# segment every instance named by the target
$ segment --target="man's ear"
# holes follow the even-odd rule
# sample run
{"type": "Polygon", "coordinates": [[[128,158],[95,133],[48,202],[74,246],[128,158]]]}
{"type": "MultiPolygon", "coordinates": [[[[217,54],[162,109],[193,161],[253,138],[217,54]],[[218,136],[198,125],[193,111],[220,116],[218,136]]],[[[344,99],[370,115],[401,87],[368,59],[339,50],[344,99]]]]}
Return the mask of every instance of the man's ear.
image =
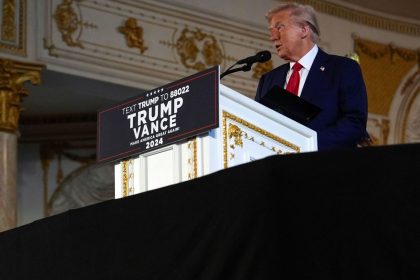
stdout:
{"type": "Polygon", "coordinates": [[[307,25],[302,25],[301,30],[301,37],[302,39],[306,38],[310,36],[310,32],[311,32],[309,25],[305,24],[307,25]]]}

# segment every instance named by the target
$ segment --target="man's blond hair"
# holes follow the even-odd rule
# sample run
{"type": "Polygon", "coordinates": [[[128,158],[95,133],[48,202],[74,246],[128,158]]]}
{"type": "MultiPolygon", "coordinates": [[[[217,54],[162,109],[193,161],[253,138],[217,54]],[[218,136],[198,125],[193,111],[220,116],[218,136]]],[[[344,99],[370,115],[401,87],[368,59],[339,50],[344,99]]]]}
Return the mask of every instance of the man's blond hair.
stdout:
{"type": "Polygon", "coordinates": [[[313,7],[308,5],[304,5],[292,2],[286,2],[288,3],[283,3],[272,9],[267,12],[266,17],[269,22],[270,22],[273,16],[282,11],[290,11],[290,15],[292,19],[296,24],[303,25],[309,25],[311,32],[311,39],[314,43],[318,43],[319,41],[320,32],[317,20],[315,11],[313,7]]]}

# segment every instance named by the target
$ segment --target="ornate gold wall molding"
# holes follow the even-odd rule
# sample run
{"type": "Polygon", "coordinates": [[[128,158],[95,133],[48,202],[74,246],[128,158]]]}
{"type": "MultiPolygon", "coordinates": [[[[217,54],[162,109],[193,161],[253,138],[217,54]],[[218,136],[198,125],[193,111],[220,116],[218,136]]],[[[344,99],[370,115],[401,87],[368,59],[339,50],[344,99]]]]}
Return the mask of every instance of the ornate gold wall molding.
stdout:
{"type": "Polygon", "coordinates": [[[398,33],[402,33],[415,36],[420,36],[420,25],[391,19],[357,10],[347,7],[325,1],[319,0],[296,0],[296,2],[313,6],[317,11],[354,22],[368,26],[398,33]]]}
{"type": "Polygon", "coordinates": [[[25,63],[4,59],[0,59],[0,130],[11,132],[16,132],[18,125],[19,117],[22,110],[22,99],[30,93],[24,88],[24,82],[29,81],[33,84],[39,84],[41,80],[40,77],[41,65],[29,63],[25,63]]]}
{"type": "MultiPolygon", "coordinates": [[[[230,66],[233,62],[262,50],[273,48],[264,29],[239,23],[227,18],[216,18],[196,10],[184,8],[173,4],[150,0],[103,0],[99,1],[87,0],[82,1],[70,0],[47,0],[43,11],[47,18],[39,30],[44,36],[44,48],[38,59],[69,68],[83,69],[89,71],[101,66],[104,76],[133,81],[144,88],[155,87],[178,79],[215,65],[221,65],[222,69],[230,66]],[[95,23],[96,28],[87,30],[81,22],[87,20],[95,23]]],[[[253,95],[259,79],[252,77],[252,72],[238,72],[224,79],[225,84],[245,94],[253,95]]],[[[263,70],[255,67],[255,72],[258,76],[263,70]]]]}
{"type": "Polygon", "coordinates": [[[142,54],[149,48],[145,46],[143,36],[143,29],[142,27],[138,25],[137,20],[134,18],[129,18],[125,21],[124,25],[119,27],[118,30],[123,34],[124,34],[126,41],[128,47],[133,48],[137,48],[139,49],[141,54],[142,54]]]}
{"type": "Polygon", "coordinates": [[[215,36],[206,33],[199,29],[191,30],[188,28],[184,28],[181,32],[180,36],[177,38],[176,42],[161,41],[160,43],[176,49],[178,55],[182,64],[187,68],[202,71],[209,67],[221,64],[224,58],[221,48],[215,36]]]}
{"type": "Polygon", "coordinates": [[[388,116],[392,101],[400,85],[411,69],[417,65],[418,68],[420,61],[419,50],[414,50],[398,47],[392,44],[384,44],[360,38],[355,37],[354,41],[355,45],[355,52],[359,55],[361,68],[365,79],[368,95],[369,112],[380,115],[388,116]]]}
{"type": "Polygon", "coordinates": [[[16,3],[12,0],[5,0],[3,1],[2,12],[3,12],[2,16],[1,37],[2,40],[11,41],[15,41],[16,37],[16,29],[15,22],[16,12],[15,14],[16,7],[16,3]]]}
{"type": "Polygon", "coordinates": [[[1,8],[1,23],[0,46],[0,51],[18,55],[26,56],[26,0],[0,0],[1,8]]]}
{"type": "Polygon", "coordinates": [[[80,10],[78,6],[80,1],[66,0],[62,0],[62,3],[57,6],[55,12],[53,16],[56,23],[58,29],[62,36],[62,40],[70,47],[78,47],[83,49],[84,47],[80,40],[83,30],[83,28],[97,28],[97,25],[87,22],[83,22],[81,19],[80,10]],[[79,11],[79,15],[75,10],[72,3],[76,3],[76,6],[79,11]]]}

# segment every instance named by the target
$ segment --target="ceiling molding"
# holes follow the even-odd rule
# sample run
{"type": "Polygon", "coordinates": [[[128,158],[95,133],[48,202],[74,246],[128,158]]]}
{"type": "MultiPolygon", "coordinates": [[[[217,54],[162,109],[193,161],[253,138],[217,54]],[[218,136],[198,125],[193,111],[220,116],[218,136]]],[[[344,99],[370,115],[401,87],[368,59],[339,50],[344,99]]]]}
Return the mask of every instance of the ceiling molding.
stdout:
{"type": "Polygon", "coordinates": [[[409,35],[416,36],[420,36],[420,25],[412,23],[386,18],[382,16],[372,14],[362,11],[347,7],[341,5],[320,0],[297,0],[295,1],[304,4],[310,5],[313,7],[319,12],[337,17],[368,26],[393,32],[399,33],[403,33],[409,35]]]}

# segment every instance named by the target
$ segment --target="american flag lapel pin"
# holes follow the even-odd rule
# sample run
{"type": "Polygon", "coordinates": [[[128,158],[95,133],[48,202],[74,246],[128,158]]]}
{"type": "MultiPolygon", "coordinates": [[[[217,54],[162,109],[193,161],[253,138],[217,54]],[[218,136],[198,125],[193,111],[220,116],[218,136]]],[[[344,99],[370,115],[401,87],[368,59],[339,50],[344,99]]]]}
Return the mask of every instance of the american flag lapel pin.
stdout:
{"type": "Polygon", "coordinates": [[[321,71],[324,71],[325,69],[324,65],[323,67],[322,65],[320,68],[321,71]]]}

